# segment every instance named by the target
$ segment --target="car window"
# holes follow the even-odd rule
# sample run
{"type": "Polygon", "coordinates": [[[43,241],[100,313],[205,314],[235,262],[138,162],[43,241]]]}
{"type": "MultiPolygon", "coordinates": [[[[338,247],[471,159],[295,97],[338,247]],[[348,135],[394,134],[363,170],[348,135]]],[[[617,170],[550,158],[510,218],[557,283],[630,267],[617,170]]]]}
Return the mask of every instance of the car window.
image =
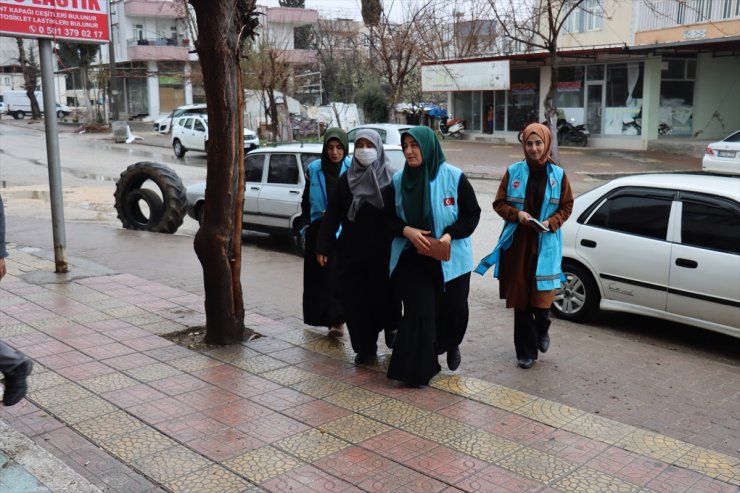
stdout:
{"type": "Polygon", "coordinates": [[[296,158],[293,154],[270,154],[267,182],[275,184],[299,184],[299,170],[296,158]]]}
{"type": "Polygon", "coordinates": [[[385,153],[389,160],[389,167],[392,173],[403,168],[405,163],[405,157],[402,150],[392,149],[394,150],[386,150],[385,153]]]}
{"type": "Polygon", "coordinates": [[[192,128],[192,123],[193,119],[191,118],[187,118],[179,121],[178,124],[183,127],[188,129],[192,128]]]}
{"type": "MultiPolygon", "coordinates": [[[[377,132],[380,136],[383,143],[386,143],[386,139],[387,133],[385,130],[377,128],[373,128],[370,130],[373,130],[377,132]]],[[[357,132],[364,129],[356,129],[352,130],[347,133],[349,143],[350,142],[354,142],[357,132]]]]}
{"type": "Polygon", "coordinates": [[[589,225],[662,240],[666,239],[671,203],[671,199],[667,197],[649,197],[630,194],[625,194],[608,198],[593,214],[587,224],[589,225]]]}
{"type": "Polygon", "coordinates": [[[740,131],[738,131],[724,139],[723,141],[726,142],[740,142],[740,131]]]}
{"type": "Polygon", "coordinates": [[[732,208],[730,204],[714,204],[684,199],[682,209],[681,232],[681,244],[740,254],[740,211],[738,207],[732,208]]]}
{"type": "Polygon", "coordinates": [[[302,153],[300,157],[302,166],[304,173],[305,173],[308,165],[312,162],[316,160],[321,158],[321,154],[306,153],[302,153]]]}
{"type": "Polygon", "coordinates": [[[206,128],[202,120],[196,119],[194,121],[194,130],[202,132],[205,132],[206,128]]]}
{"type": "Polygon", "coordinates": [[[248,155],[245,162],[245,182],[253,182],[260,183],[262,180],[262,176],[264,164],[264,154],[258,154],[254,155],[248,155]]]}

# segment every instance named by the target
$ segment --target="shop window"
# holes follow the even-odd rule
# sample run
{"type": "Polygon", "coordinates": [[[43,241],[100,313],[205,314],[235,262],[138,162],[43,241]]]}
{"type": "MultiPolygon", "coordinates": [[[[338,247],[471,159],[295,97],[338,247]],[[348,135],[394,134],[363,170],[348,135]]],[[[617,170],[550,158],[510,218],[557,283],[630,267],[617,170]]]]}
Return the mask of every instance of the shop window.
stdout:
{"type": "Polygon", "coordinates": [[[696,69],[696,59],[664,59],[663,64],[660,98],[659,135],[691,135],[692,131],[694,80],[696,69]]]}
{"type": "Polygon", "coordinates": [[[584,107],[584,66],[575,66],[573,67],[561,67],[559,70],[559,80],[555,96],[554,103],[557,108],[559,113],[558,118],[563,118],[576,124],[581,124],[585,122],[584,107]]]}
{"type": "Polygon", "coordinates": [[[607,135],[641,135],[642,109],[643,67],[642,63],[622,64],[608,65],[606,69],[606,87],[603,127],[603,133],[607,135]]]}
{"type": "Polygon", "coordinates": [[[482,97],[480,91],[473,91],[469,92],[458,92],[454,94],[454,117],[460,118],[464,121],[465,129],[473,131],[480,131],[482,123],[481,119],[482,105],[482,97]]]}
{"type": "Polygon", "coordinates": [[[521,69],[517,70],[511,70],[511,83],[510,87],[507,110],[507,129],[510,131],[519,131],[525,124],[538,120],[539,112],[539,69],[521,69]]]}

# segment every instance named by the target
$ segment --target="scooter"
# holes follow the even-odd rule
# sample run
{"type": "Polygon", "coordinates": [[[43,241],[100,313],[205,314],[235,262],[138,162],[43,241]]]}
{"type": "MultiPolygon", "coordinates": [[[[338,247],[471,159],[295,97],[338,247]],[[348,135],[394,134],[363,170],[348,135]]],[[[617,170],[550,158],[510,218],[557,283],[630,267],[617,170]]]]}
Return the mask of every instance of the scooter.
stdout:
{"type": "Polygon", "coordinates": [[[460,118],[455,118],[450,120],[446,117],[440,119],[439,128],[441,134],[443,138],[449,137],[453,137],[459,140],[463,140],[463,136],[464,124],[460,118]]]}
{"type": "Polygon", "coordinates": [[[571,117],[571,120],[559,119],[557,123],[558,143],[562,145],[566,145],[571,144],[583,147],[586,147],[588,140],[589,132],[585,125],[586,124],[574,125],[572,122],[576,120],[571,117]]]}

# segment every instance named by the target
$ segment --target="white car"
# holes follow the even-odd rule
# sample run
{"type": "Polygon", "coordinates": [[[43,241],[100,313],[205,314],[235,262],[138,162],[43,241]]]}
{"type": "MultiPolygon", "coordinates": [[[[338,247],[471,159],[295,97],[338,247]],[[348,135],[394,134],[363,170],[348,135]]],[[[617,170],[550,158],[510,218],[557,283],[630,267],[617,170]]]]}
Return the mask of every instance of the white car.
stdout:
{"type": "Polygon", "coordinates": [[[721,141],[712,143],[708,145],[702,160],[702,171],[711,172],[726,174],[740,175],[740,129],[721,141]]]}
{"type": "MultiPolygon", "coordinates": [[[[298,221],[301,215],[301,202],[305,184],[305,175],[308,164],[321,158],[322,144],[290,144],[274,147],[262,148],[249,152],[245,161],[245,173],[246,181],[243,212],[243,229],[275,234],[292,235],[299,252],[303,253],[303,238],[300,233],[298,221]]],[[[187,214],[197,220],[202,221],[206,183],[199,183],[187,187],[187,214]]],[[[393,173],[402,167],[405,161],[400,146],[385,145],[384,149],[390,161],[390,168],[393,173]]],[[[350,154],[354,146],[350,145],[350,154]]]]}
{"type": "MultiPolygon", "coordinates": [[[[199,151],[206,152],[208,143],[208,119],[207,115],[186,115],[181,117],[172,130],[171,141],[176,158],[182,158],[187,151],[199,151]]],[[[255,149],[259,147],[259,139],[255,133],[247,128],[243,128],[243,143],[245,152],[255,149]]]]}
{"type": "Polygon", "coordinates": [[[374,124],[366,124],[357,126],[347,132],[349,142],[354,142],[356,133],[362,129],[372,129],[379,133],[384,144],[388,144],[400,146],[401,144],[401,133],[414,127],[414,125],[402,124],[380,123],[374,124]]]}
{"type": "Polygon", "coordinates": [[[613,180],[576,198],[572,214],[563,227],[563,271],[567,280],[556,296],[552,309],[560,318],[585,322],[598,308],[640,314],[695,326],[740,338],[740,177],[693,174],[655,174],[630,176],[613,180]]]}
{"type": "Polygon", "coordinates": [[[156,120],[153,125],[155,131],[165,134],[169,132],[171,127],[173,128],[182,117],[189,114],[196,114],[205,115],[207,112],[207,108],[206,104],[194,104],[190,105],[186,105],[178,107],[171,113],[156,120]]]}

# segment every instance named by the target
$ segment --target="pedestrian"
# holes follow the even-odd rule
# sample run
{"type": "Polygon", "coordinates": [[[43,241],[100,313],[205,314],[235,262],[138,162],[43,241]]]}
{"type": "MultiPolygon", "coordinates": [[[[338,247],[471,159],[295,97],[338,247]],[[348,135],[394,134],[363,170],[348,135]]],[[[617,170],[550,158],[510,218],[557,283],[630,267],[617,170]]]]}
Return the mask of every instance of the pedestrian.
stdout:
{"type": "Polygon", "coordinates": [[[505,221],[504,229],[493,252],[483,260],[475,271],[481,274],[495,264],[494,276],[498,278],[500,298],[506,299],[506,308],[514,308],[514,340],[518,366],[525,369],[531,368],[538,357],[538,350],[544,354],[550,346],[549,325],[549,313],[556,291],[561,285],[562,240],[560,229],[571,213],[573,205],[573,194],[567,177],[562,168],[555,164],[550,154],[551,136],[548,126],[533,122],[523,130],[523,147],[525,159],[509,166],[502,179],[492,207],[505,221]]]}
{"type": "MultiPolygon", "coordinates": [[[[31,373],[33,366],[32,361],[22,353],[14,350],[10,347],[2,342],[0,342],[0,371],[4,376],[4,381],[3,404],[6,406],[11,406],[17,403],[25,397],[28,389],[27,378],[31,373]]],[[[4,207],[2,196],[0,196],[0,279],[1,281],[7,272],[6,261],[5,259],[8,255],[5,239],[5,224],[4,207]]]]}
{"type": "Polygon", "coordinates": [[[317,262],[315,248],[322,220],[328,204],[328,200],[333,194],[335,186],[340,176],[346,172],[350,163],[348,156],[348,139],[346,133],[339,127],[326,130],[321,158],[310,163],[307,168],[306,182],[301,205],[302,209],[301,224],[304,224],[305,246],[303,290],[303,310],[304,322],[309,325],[329,327],[329,336],[339,337],[344,334],[344,317],[335,259],[331,259],[322,267],[317,262]]]}
{"type": "Polygon", "coordinates": [[[356,354],[354,361],[357,365],[370,362],[376,357],[378,333],[385,329],[387,345],[392,348],[396,321],[392,308],[393,300],[389,277],[389,263],[391,238],[384,209],[385,203],[392,203],[391,173],[380,135],[375,130],[365,129],[357,132],[354,143],[354,151],[349,170],[339,178],[322,222],[316,248],[316,260],[322,266],[326,266],[332,257],[336,258],[346,323],[352,347],[356,354]],[[339,238],[334,234],[342,225],[339,238]]]}
{"type": "Polygon", "coordinates": [[[493,134],[494,124],[494,109],[493,105],[489,105],[487,113],[487,132],[491,134],[493,134]]]}
{"type": "Polygon", "coordinates": [[[447,363],[450,370],[457,370],[461,361],[460,345],[466,332],[469,314],[468,301],[470,274],[473,265],[471,236],[480,219],[480,209],[472,186],[460,169],[448,164],[434,132],[427,127],[419,126],[402,133],[402,144],[406,161],[403,169],[395,174],[392,181],[394,194],[393,201],[389,205],[389,217],[393,238],[390,267],[395,290],[402,303],[403,309],[388,371],[388,377],[415,387],[426,385],[441,369],[437,359],[439,354],[447,353],[447,363]]]}

